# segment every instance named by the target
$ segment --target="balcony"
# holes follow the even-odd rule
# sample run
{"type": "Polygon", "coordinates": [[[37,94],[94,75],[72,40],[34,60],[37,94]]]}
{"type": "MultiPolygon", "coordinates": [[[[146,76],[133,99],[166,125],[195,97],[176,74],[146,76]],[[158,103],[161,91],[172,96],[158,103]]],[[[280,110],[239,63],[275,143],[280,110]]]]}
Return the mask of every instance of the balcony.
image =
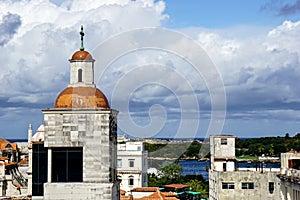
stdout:
{"type": "Polygon", "coordinates": [[[278,177],[283,180],[285,181],[299,183],[300,185],[300,170],[294,169],[286,169],[285,172],[285,174],[279,174],[278,177]]]}

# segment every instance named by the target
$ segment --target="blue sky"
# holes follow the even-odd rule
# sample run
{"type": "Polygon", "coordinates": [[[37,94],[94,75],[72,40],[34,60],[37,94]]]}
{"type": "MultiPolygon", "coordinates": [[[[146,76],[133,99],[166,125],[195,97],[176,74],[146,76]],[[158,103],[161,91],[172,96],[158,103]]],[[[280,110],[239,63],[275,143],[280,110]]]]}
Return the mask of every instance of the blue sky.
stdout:
{"type": "MultiPolygon", "coordinates": [[[[250,1],[230,0],[226,1],[208,0],[192,0],[188,1],[170,0],[159,1],[147,0],[106,0],[95,2],[91,0],[62,0],[42,1],[21,0],[19,1],[0,1],[0,58],[1,67],[0,106],[0,138],[26,138],[29,122],[35,130],[43,121],[42,109],[52,107],[58,94],[69,84],[69,58],[79,47],[79,28],[82,23],[86,31],[85,43],[86,49],[91,52],[96,59],[95,75],[98,87],[105,93],[112,107],[119,110],[119,132],[134,136],[147,137],[204,137],[209,134],[217,134],[208,131],[212,113],[220,110],[213,108],[214,100],[218,106],[226,102],[226,116],[221,132],[244,137],[283,135],[288,132],[292,135],[300,131],[300,89],[296,86],[300,76],[299,39],[300,26],[300,0],[280,0],[250,1]],[[166,49],[147,50],[141,49],[118,56],[109,66],[101,66],[101,55],[96,52],[105,44],[126,36],[126,31],[141,30],[147,27],[158,27],[173,30],[182,35],[182,39],[192,39],[205,53],[210,59],[214,69],[218,72],[217,79],[222,81],[226,99],[219,98],[215,100],[213,94],[221,89],[209,81],[205,75],[207,71],[197,71],[197,66],[192,65],[184,54],[188,54],[191,43],[184,45],[179,40],[174,42],[175,49],[182,50],[186,48],[182,55],[174,54],[167,51],[170,46],[167,42],[168,36],[163,34],[160,38],[146,38],[141,34],[141,41],[146,40],[165,47],[166,49]],[[134,78],[128,79],[134,73],[140,73],[134,78]],[[129,93],[128,102],[122,99],[129,93]]],[[[111,46],[111,51],[129,45],[131,41],[124,41],[116,46],[111,46]]]]}
{"type": "Polygon", "coordinates": [[[247,1],[232,0],[226,1],[210,0],[191,0],[186,3],[181,3],[184,1],[176,0],[166,0],[166,11],[170,16],[170,20],[167,21],[166,26],[170,28],[182,28],[191,26],[198,27],[203,27],[215,29],[218,28],[223,28],[235,26],[251,25],[273,27],[281,24],[285,19],[295,20],[299,19],[299,10],[294,13],[281,14],[280,7],[296,4],[294,0],[286,1],[263,1],[259,0],[247,1]]]}

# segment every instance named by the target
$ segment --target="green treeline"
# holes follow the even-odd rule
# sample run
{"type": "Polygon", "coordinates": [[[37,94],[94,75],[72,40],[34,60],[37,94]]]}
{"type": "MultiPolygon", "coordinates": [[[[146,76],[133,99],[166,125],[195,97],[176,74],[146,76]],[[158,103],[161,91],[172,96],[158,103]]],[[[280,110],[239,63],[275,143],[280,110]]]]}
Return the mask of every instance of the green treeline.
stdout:
{"type": "MultiPolygon", "coordinates": [[[[236,157],[249,155],[250,156],[259,156],[263,155],[268,156],[280,156],[280,153],[284,153],[290,151],[300,151],[300,132],[291,138],[287,132],[284,137],[276,136],[278,137],[270,137],[252,138],[244,139],[236,138],[236,157]]],[[[149,157],[155,157],[175,159],[192,159],[209,158],[209,143],[202,143],[198,141],[194,141],[190,142],[183,141],[183,142],[156,143],[144,143],[146,149],[149,153],[149,157]]]]}
{"type": "Polygon", "coordinates": [[[198,141],[191,141],[193,142],[188,142],[168,143],[154,143],[156,144],[150,143],[144,143],[145,147],[149,154],[149,157],[159,157],[163,158],[180,159],[198,159],[202,157],[204,157],[200,154],[199,154],[201,147],[209,148],[209,144],[202,144],[198,141]]]}
{"type": "Polygon", "coordinates": [[[285,137],[266,137],[258,138],[240,139],[236,138],[236,156],[247,155],[259,156],[265,154],[263,155],[270,156],[280,156],[280,153],[284,153],[292,150],[295,151],[300,151],[300,133],[296,134],[294,137],[290,137],[288,133],[287,134],[286,132],[285,137]]]}

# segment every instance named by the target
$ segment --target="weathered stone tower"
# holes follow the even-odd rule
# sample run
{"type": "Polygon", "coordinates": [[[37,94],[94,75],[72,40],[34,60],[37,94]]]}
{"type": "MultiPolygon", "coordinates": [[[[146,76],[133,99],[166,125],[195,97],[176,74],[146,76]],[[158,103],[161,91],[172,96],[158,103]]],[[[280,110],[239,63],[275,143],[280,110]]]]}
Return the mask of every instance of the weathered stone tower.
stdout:
{"type": "Polygon", "coordinates": [[[279,192],[280,188],[279,179],[277,178],[278,168],[260,169],[256,167],[251,167],[241,168],[236,165],[235,148],[235,136],[221,135],[210,136],[211,169],[209,171],[209,199],[212,200],[270,200],[279,199],[279,192]]]}
{"type": "Polygon", "coordinates": [[[217,171],[234,171],[235,169],[235,163],[236,159],[235,154],[235,136],[217,135],[219,136],[211,136],[210,138],[210,142],[211,162],[211,169],[217,171]]]}
{"type": "Polygon", "coordinates": [[[56,100],[54,108],[47,109],[43,110],[45,133],[44,147],[47,153],[47,180],[44,184],[43,193],[43,199],[51,200],[62,199],[83,200],[92,199],[111,200],[119,199],[119,182],[117,179],[116,167],[117,155],[117,111],[110,108],[106,96],[94,85],[94,63],[95,61],[90,53],[84,50],[83,43],[83,38],[84,34],[81,26],[81,46],[80,50],[74,53],[70,60],[70,85],[60,93],[56,100]]]}

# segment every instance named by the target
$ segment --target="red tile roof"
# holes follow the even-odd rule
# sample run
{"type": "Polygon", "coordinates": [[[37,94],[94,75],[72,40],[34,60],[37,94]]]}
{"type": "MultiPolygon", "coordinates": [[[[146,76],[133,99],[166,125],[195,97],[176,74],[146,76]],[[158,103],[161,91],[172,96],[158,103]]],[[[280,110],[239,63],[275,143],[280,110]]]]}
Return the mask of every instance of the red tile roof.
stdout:
{"type": "Polygon", "coordinates": [[[4,157],[0,156],[0,161],[10,160],[9,159],[8,157],[4,157]]]}
{"type": "Polygon", "coordinates": [[[175,197],[177,195],[171,192],[164,192],[164,193],[159,191],[158,187],[143,187],[141,188],[135,188],[132,190],[130,191],[143,192],[150,192],[154,190],[155,189],[154,193],[148,196],[139,198],[135,198],[130,196],[122,196],[121,195],[120,200],[180,200],[175,197]]]}
{"type": "Polygon", "coordinates": [[[28,164],[29,162],[29,158],[27,157],[23,159],[17,164],[22,164],[20,165],[24,164],[28,164]]]}
{"type": "Polygon", "coordinates": [[[120,188],[120,193],[121,195],[125,195],[126,193],[126,191],[121,189],[120,188]]]}
{"type": "Polygon", "coordinates": [[[7,145],[10,144],[13,150],[17,150],[17,144],[15,143],[11,143],[4,139],[0,138],[0,150],[6,150],[7,145]]]}
{"type": "Polygon", "coordinates": [[[180,189],[187,188],[190,186],[183,184],[171,184],[167,185],[164,185],[165,188],[169,188],[180,189]]]}
{"type": "Polygon", "coordinates": [[[136,187],[138,188],[134,188],[130,191],[135,192],[154,192],[158,190],[158,187],[136,187]]]}
{"type": "Polygon", "coordinates": [[[163,194],[167,197],[176,197],[177,195],[175,193],[171,192],[162,192],[162,194],[163,194]]]}

